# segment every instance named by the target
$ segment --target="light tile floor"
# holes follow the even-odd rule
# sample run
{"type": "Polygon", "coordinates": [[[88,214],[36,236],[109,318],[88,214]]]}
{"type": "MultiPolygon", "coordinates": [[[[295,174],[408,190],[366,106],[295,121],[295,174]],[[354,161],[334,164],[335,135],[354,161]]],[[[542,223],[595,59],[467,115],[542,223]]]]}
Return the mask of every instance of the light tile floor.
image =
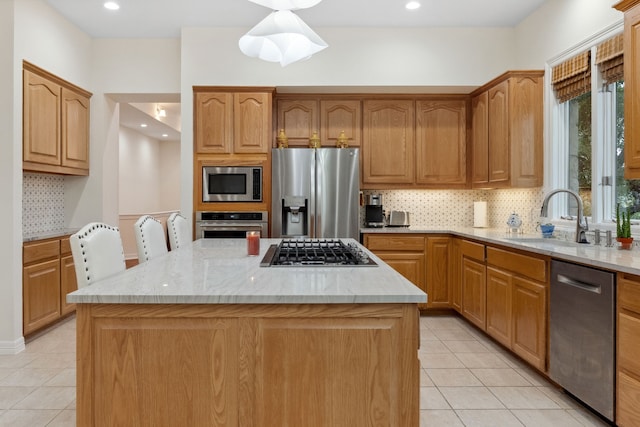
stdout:
{"type": "Polygon", "coordinates": [[[514,356],[461,318],[453,315],[441,316],[422,316],[420,320],[421,345],[419,356],[421,364],[420,423],[421,427],[489,426],[494,427],[526,426],[537,427],[604,426],[608,425],[556,387],[521,360],[514,356]]]}
{"type": "MultiPolygon", "coordinates": [[[[422,316],[421,321],[421,347],[419,354],[422,367],[421,374],[420,413],[421,427],[489,426],[493,427],[522,426],[544,427],[549,426],[606,426],[603,422],[566,395],[559,391],[544,378],[457,316],[422,316]]],[[[28,342],[25,351],[17,355],[0,355],[0,427],[75,427],[75,318],[71,317],[51,330],[28,342]]]]}

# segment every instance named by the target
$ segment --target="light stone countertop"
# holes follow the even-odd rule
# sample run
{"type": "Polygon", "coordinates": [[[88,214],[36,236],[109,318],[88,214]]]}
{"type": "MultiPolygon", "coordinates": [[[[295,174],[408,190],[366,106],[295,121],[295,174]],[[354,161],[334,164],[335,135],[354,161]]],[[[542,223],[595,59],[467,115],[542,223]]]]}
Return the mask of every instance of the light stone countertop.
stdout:
{"type": "Polygon", "coordinates": [[[447,234],[477,240],[483,242],[550,256],[553,258],[582,264],[609,270],[640,275],[640,249],[635,247],[631,250],[619,250],[614,236],[614,247],[605,247],[605,239],[603,234],[601,246],[597,246],[593,244],[579,244],[573,241],[569,241],[558,238],[543,239],[540,234],[510,234],[504,229],[468,228],[435,229],[431,227],[413,226],[409,227],[362,228],[360,233],[442,234],[447,234]]]}
{"type": "MultiPolygon", "coordinates": [[[[246,256],[246,239],[199,239],[189,246],[173,251],[69,294],[66,301],[72,303],[197,304],[295,304],[402,303],[420,303],[426,301],[426,294],[370,252],[366,251],[379,266],[373,267],[259,267],[260,263],[269,246],[278,243],[281,239],[261,239],[260,255],[253,257],[246,256]]],[[[342,239],[347,243],[356,241],[352,239],[342,239]]]]}
{"type": "Polygon", "coordinates": [[[28,233],[23,235],[23,243],[31,242],[35,241],[62,237],[67,236],[73,234],[79,230],[78,228],[67,228],[44,232],[28,233]]]}

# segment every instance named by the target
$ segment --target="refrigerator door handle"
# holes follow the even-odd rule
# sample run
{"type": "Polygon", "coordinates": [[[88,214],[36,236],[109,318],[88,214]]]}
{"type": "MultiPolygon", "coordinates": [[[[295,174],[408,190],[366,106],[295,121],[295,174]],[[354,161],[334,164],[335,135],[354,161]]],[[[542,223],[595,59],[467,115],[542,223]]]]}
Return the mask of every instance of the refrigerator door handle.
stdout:
{"type": "Polygon", "coordinates": [[[317,214],[318,191],[317,187],[318,183],[318,175],[320,168],[318,164],[318,159],[317,150],[313,149],[311,160],[309,166],[310,174],[311,190],[309,204],[310,204],[308,216],[309,220],[309,237],[314,238],[318,237],[317,234],[318,227],[316,223],[317,221],[317,214]]]}

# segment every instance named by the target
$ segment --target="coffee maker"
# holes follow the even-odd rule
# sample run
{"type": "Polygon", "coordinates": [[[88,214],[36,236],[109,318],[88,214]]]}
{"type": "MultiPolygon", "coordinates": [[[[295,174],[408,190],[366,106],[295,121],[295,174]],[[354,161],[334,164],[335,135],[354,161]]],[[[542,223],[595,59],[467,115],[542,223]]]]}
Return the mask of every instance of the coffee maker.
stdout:
{"type": "Polygon", "coordinates": [[[367,227],[375,228],[384,227],[385,223],[384,213],[382,205],[382,195],[378,194],[371,194],[367,196],[367,203],[365,206],[365,222],[367,227]]]}

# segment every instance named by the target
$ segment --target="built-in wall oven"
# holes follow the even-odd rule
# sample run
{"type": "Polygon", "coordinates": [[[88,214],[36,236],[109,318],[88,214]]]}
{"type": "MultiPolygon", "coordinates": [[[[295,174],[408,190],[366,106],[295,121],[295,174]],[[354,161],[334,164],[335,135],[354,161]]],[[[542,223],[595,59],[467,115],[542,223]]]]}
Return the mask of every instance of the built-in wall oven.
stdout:
{"type": "Polygon", "coordinates": [[[196,214],[196,225],[195,227],[196,239],[203,238],[244,238],[247,231],[260,231],[262,237],[268,237],[268,214],[266,211],[252,212],[206,212],[198,211],[196,214]]]}

